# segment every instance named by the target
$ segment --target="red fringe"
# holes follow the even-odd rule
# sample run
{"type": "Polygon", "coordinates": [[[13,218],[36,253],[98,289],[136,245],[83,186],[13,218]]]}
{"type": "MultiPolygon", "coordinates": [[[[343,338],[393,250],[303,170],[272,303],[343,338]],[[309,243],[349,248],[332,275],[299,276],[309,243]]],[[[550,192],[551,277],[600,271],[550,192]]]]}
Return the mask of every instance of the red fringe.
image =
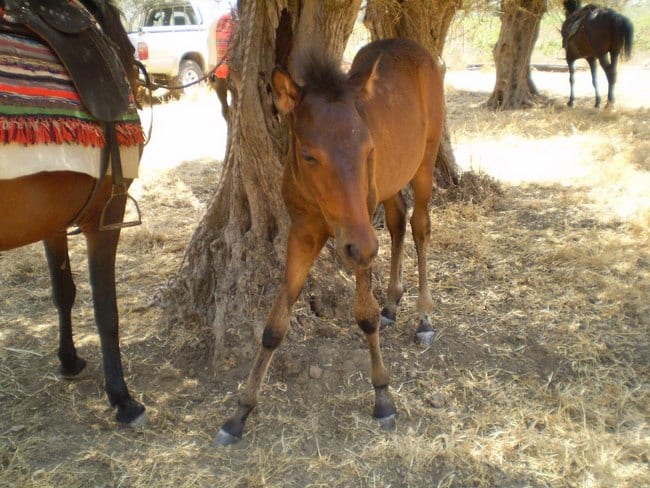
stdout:
{"type": "MultiPolygon", "coordinates": [[[[103,132],[97,123],[71,118],[60,118],[20,116],[14,117],[0,116],[0,143],[4,144],[11,143],[17,143],[25,145],[44,144],[76,144],[101,148],[106,144],[103,132]]],[[[117,122],[116,127],[118,143],[122,146],[133,146],[144,142],[144,135],[141,125],[137,122],[117,122]]]]}

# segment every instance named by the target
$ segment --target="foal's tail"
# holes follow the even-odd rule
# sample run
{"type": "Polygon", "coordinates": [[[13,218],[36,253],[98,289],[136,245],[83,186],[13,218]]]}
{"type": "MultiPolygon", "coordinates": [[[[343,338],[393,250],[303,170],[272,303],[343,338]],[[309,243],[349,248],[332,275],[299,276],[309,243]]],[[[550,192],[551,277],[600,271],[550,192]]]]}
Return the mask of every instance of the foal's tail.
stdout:
{"type": "Polygon", "coordinates": [[[625,58],[630,59],[632,51],[633,40],[633,36],[634,30],[632,22],[626,17],[622,15],[618,15],[616,19],[615,24],[616,35],[622,40],[623,48],[625,54],[625,58]]]}

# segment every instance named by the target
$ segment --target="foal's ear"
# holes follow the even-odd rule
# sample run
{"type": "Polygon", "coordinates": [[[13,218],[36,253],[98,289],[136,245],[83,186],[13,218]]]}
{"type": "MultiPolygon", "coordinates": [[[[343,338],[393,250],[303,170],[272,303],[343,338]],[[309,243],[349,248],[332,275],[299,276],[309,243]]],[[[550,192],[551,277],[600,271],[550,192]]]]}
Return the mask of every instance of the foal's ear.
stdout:
{"type": "Polygon", "coordinates": [[[280,68],[276,67],[272,73],[272,84],[274,95],[274,103],[276,107],[280,112],[285,114],[291,112],[297,104],[300,92],[300,86],[295,83],[289,74],[280,68]]]}
{"type": "Polygon", "coordinates": [[[361,97],[367,100],[373,97],[375,92],[375,82],[379,79],[378,68],[379,63],[381,59],[381,54],[373,64],[372,68],[366,79],[362,83],[360,89],[360,93],[361,97]]]}

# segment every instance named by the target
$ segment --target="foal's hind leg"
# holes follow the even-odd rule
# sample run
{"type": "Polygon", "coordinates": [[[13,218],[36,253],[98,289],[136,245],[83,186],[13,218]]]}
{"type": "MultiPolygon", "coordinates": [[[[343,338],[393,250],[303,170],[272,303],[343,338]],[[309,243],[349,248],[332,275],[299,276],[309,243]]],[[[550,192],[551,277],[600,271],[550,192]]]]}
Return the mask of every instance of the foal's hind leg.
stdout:
{"type": "Polygon", "coordinates": [[[425,160],[412,181],[412,185],[414,197],[414,207],[411,219],[411,225],[417,253],[419,281],[417,308],[419,319],[419,324],[414,337],[415,342],[430,346],[435,335],[431,322],[430,313],[433,307],[433,302],[430,292],[428,282],[427,256],[431,230],[431,224],[428,206],[433,186],[433,170],[431,166],[435,160],[436,153],[428,150],[426,153],[425,160]]]}
{"type": "Polygon", "coordinates": [[[75,300],[76,290],[71,272],[68,251],[67,237],[65,233],[61,232],[44,241],[45,252],[50,273],[52,288],[52,298],[59,315],[59,344],[58,355],[60,362],[60,371],[63,376],[69,378],[77,376],[86,366],[86,361],[78,357],[73,340],[71,317],[71,311],[75,300]]]}
{"type": "Polygon", "coordinates": [[[590,67],[591,76],[592,80],[592,84],[594,88],[595,94],[595,103],[594,108],[600,108],[601,98],[598,91],[597,74],[597,66],[595,58],[589,57],[587,61],[590,67]]]}
{"type": "Polygon", "coordinates": [[[379,307],[372,293],[372,267],[356,269],[356,287],[355,318],[359,326],[365,334],[371,360],[371,379],[375,392],[375,403],[373,415],[380,423],[383,428],[388,429],[393,428],[395,421],[395,408],[388,392],[389,378],[382,359],[380,347],[379,320],[379,307]]]}
{"type": "Polygon", "coordinates": [[[406,230],[406,206],[401,192],[398,192],[394,197],[383,202],[386,224],[390,233],[391,239],[391,258],[390,279],[387,290],[385,305],[381,312],[381,323],[382,327],[394,324],[396,319],[396,310],[403,293],[402,274],[403,276],[403,250],[404,238],[406,230]]]}

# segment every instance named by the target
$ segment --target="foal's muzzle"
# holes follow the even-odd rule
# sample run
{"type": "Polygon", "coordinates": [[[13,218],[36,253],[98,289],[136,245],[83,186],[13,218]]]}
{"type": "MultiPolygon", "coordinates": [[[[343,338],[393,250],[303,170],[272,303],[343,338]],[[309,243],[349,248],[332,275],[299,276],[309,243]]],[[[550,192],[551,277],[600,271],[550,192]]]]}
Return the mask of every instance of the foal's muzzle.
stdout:
{"type": "Polygon", "coordinates": [[[378,252],[378,241],[373,231],[369,233],[361,231],[352,233],[344,232],[337,232],[337,249],[346,266],[355,268],[357,267],[366,268],[371,265],[378,252]]]}

